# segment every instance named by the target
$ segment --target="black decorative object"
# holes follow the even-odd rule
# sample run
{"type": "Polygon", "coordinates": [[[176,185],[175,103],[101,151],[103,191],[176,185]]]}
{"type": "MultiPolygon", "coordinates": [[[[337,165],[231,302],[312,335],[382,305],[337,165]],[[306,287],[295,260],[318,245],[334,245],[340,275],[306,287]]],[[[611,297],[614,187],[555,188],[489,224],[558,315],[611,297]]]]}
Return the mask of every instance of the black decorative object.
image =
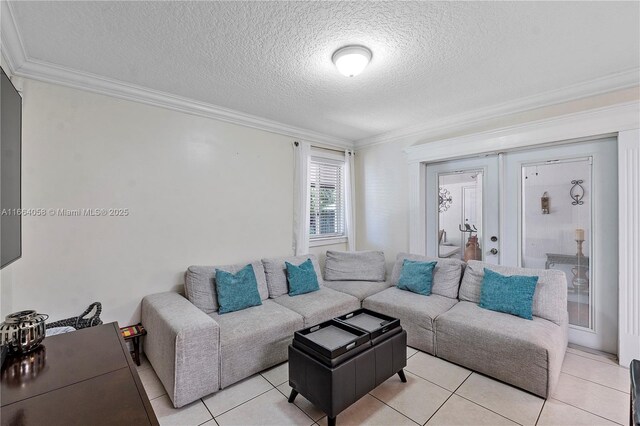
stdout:
{"type": "Polygon", "coordinates": [[[452,197],[450,192],[446,188],[440,187],[439,190],[439,212],[443,212],[449,209],[452,203],[452,197]]]}
{"type": "Polygon", "coordinates": [[[461,224],[460,223],[459,228],[460,232],[467,233],[469,233],[471,238],[473,233],[477,233],[478,232],[477,229],[475,225],[471,225],[467,223],[465,223],[464,226],[461,224]]]}
{"type": "Polygon", "coordinates": [[[57,327],[73,327],[76,329],[81,329],[100,325],[103,323],[100,317],[102,307],[100,302],[94,302],[79,316],[65,319],[46,324],[46,329],[57,327]],[[88,315],[95,307],[95,313],[91,317],[83,318],[88,315]]]}
{"type": "Polygon", "coordinates": [[[574,184],[570,190],[570,196],[572,199],[572,205],[583,205],[584,203],[582,199],[585,193],[584,189],[581,184],[585,182],[582,180],[572,180],[570,184],[574,184]]]}

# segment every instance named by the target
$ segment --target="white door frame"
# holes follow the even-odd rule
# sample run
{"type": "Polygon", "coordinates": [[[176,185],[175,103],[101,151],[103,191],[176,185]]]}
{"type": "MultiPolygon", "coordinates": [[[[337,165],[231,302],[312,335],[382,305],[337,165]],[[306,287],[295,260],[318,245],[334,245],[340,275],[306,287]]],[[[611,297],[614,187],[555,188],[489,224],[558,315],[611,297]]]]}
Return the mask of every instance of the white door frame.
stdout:
{"type": "MultiPolygon", "coordinates": [[[[432,183],[444,174],[453,173],[457,170],[472,171],[482,171],[482,198],[482,206],[500,205],[498,186],[500,182],[498,156],[487,158],[474,158],[434,165],[426,171],[426,182],[430,184],[426,185],[426,200],[437,200],[439,182],[432,183]]],[[[485,262],[499,264],[501,252],[496,255],[489,253],[490,248],[494,248],[496,244],[490,243],[490,235],[497,235],[501,241],[499,217],[492,217],[483,213],[482,217],[481,230],[482,241],[479,241],[485,262]]],[[[437,235],[439,227],[439,216],[436,211],[428,212],[425,207],[427,235],[432,234],[437,235]]],[[[430,238],[425,246],[426,256],[439,257],[439,251],[438,238],[430,238]]],[[[462,241],[461,254],[464,255],[464,241],[462,241]]],[[[460,223],[464,223],[463,219],[460,223]]]]}
{"type": "Polygon", "coordinates": [[[425,254],[427,241],[426,216],[426,163],[436,162],[551,144],[577,139],[611,135],[618,136],[619,226],[626,231],[619,234],[619,325],[618,354],[620,365],[628,366],[631,360],[640,357],[640,269],[637,262],[640,257],[640,246],[636,236],[640,234],[640,138],[640,103],[636,101],[585,111],[479,133],[425,143],[405,148],[408,160],[409,176],[409,220],[410,252],[420,254],[425,254]]]}

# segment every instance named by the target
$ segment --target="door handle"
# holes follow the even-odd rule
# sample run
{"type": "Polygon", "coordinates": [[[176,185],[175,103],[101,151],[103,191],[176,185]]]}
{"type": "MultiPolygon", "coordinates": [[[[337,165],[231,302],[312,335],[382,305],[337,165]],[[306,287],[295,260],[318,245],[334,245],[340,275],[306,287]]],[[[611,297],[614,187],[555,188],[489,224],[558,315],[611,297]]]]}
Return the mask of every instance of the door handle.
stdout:
{"type": "Polygon", "coordinates": [[[490,251],[491,254],[493,255],[497,255],[498,251],[498,249],[494,248],[493,247],[490,251]]]}

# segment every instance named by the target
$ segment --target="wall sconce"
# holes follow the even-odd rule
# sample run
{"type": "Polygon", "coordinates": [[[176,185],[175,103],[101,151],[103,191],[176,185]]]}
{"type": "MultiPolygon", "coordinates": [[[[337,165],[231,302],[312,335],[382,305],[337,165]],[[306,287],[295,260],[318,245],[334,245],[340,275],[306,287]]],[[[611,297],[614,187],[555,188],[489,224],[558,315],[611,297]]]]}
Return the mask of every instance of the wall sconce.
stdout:
{"type": "Polygon", "coordinates": [[[573,185],[570,191],[570,196],[572,199],[572,205],[583,205],[585,201],[581,201],[585,194],[583,186],[581,184],[585,182],[582,180],[572,180],[571,183],[573,185]]]}
{"type": "Polygon", "coordinates": [[[542,196],[541,199],[541,204],[542,214],[548,214],[550,213],[549,200],[549,196],[547,192],[545,191],[542,196]]]}

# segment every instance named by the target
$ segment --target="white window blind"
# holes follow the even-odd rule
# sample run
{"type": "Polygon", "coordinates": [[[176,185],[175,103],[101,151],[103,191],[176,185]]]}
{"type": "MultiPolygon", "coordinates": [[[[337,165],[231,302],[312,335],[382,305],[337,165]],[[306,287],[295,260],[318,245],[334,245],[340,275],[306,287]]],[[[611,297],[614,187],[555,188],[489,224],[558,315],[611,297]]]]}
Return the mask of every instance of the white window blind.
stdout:
{"type": "Polygon", "coordinates": [[[345,233],[344,161],[312,156],[309,166],[310,224],[310,238],[343,237],[345,233]]]}

